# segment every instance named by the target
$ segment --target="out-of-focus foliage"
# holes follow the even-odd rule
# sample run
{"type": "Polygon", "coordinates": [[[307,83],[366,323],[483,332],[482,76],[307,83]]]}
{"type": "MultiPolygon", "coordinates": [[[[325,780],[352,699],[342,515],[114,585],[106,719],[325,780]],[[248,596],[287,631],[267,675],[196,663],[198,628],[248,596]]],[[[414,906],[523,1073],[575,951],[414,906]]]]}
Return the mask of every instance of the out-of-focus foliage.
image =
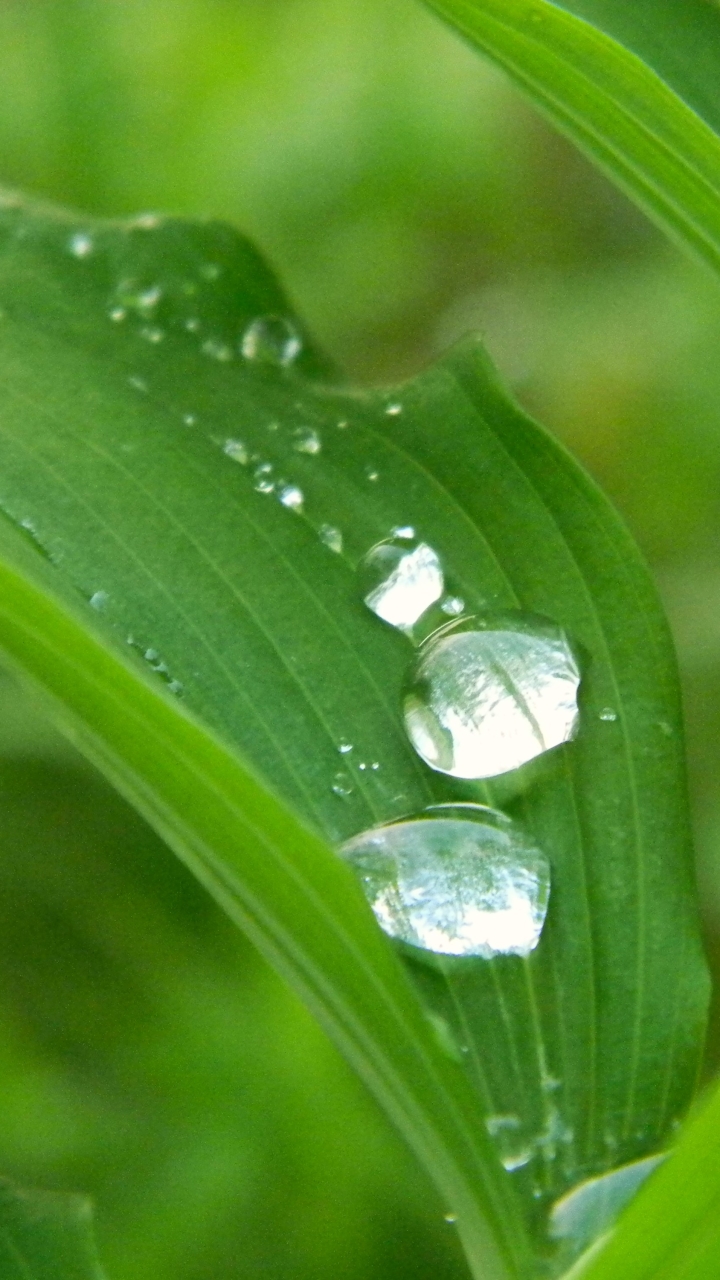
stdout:
{"type": "MultiPolygon", "coordinates": [[[[501,77],[410,0],[0,0],[0,180],[94,212],[116,215],[147,207],[230,218],[271,257],[325,346],[356,380],[380,381],[412,372],[469,328],[478,327],[520,400],[568,442],[619,505],[657,573],[674,625],[683,673],[703,897],[712,944],[720,954],[720,293],[527,108],[501,77]]],[[[442,1211],[408,1157],[309,1019],[145,828],[32,714],[11,685],[0,688],[0,833],[0,1169],[26,1184],[87,1190],[97,1199],[100,1248],[112,1280],[214,1280],[217,1276],[304,1280],[462,1277],[465,1267],[442,1211]]]]}

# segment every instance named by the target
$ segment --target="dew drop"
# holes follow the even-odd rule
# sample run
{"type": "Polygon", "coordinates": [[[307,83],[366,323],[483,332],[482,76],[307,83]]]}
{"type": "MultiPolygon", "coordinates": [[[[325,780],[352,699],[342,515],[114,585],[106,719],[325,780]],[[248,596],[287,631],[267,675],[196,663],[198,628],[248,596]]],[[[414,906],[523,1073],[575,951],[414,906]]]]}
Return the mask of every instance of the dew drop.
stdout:
{"type": "Polygon", "coordinates": [[[458,1220],[458,1216],[453,1213],[449,1212],[444,1215],[444,1220],[447,1224],[452,1225],[456,1224],[458,1220]]]}
{"type": "Polygon", "coordinates": [[[526,1166],[532,1158],[533,1154],[532,1144],[523,1133],[520,1117],[514,1114],[490,1115],[484,1120],[487,1132],[496,1144],[502,1164],[509,1173],[526,1166]]]}
{"type": "Polygon", "coordinates": [[[608,1173],[585,1180],[554,1203],[550,1214],[549,1233],[553,1239],[570,1241],[579,1252],[608,1229],[645,1180],[665,1158],[664,1152],[622,1166],[608,1173]]]}
{"type": "Polygon", "coordinates": [[[254,487],[258,492],[265,494],[273,493],[275,489],[275,482],[272,478],[272,464],[268,463],[263,463],[255,468],[253,479],[254,487]]]}
{"type": "Polygon", "coordinates": [[[441,603],[441,609],[448,617],[458,617],[463,614],[465,607],[465,602],[460,596],[447,596],[441,603]]]}
{"type": "Polygon", "coordinates": [[[367,479],[371,482],[376,482],[379,478],[379,472],[369,463],[365,468],[364,473],[367,479]]]}
{"type": "Polygon", "coordinates": [[[488,959],[501,954],[527,955],[537,946],[546,915],[550,888],[550,868],[546,857],[513,822],[498,812],[478,806],[462,805],[428,811],[423,817],[374,828],[344,843],[339,853],[352,864],[379,924],[388,935],[420,950],[454,956],[476,956],[488,959]]]}
{"type": "Polygon", "coordinates": [[[245,359],[258,363],[280,367],[288,367],[298,357],[302,349],[302,341],[295,327],[287,318],[275,314],[256,318],[246,329],[241,339],[240,350],[245,359]]]}
{"type": "Polygon", "coordinates": [[[159,284],[145,285],[134,279],[124,279],[117,287],[113,301],[113,307],[110,313],[113,318],[119,311],[132,312],[143,319],[150,319],[162,297],[162,290],[159,284]]]}
{"type": "Polygon", "coordinates": [[[157,344],[161,342],[165,335],[164,330],[156,326],[142,326],[139,331],[139,335],[145,340],[153,344],[157,344]]]}
{"type": "MultiPolygon", "coordinates": [[[[225,440],[223,447],[223,452],[234,461],[244,466],[248,465],[250,460],[250,456],[246,446],[242,441],[236,438],[229,438],[225,440]]],[[[256,479],[260,469],[256,472],[256,479]]]]}
{"type": "Polygon", "coordinates": [[[396,402],[391,404],[386,407],[385,412],[387,416],[399,416],[402,412],[402,405],[396,402]]]}
{"type": "Polygon", "coordinates": [[[618,718],[617,714],[611,707],[604,707],[599,713],[599,720],[607,722],[615,722],[618,718]]]}
{"type": "Polygon", "coordinates": [[[283,506],[294,511],[298,512],[302,511],[304,502],[304,495],[301,489],[297,485],[291,484],[287,484],[282,486],[278,492],[278,497],[283,506]]]}
{"type": "Polygon", "coordinates": [[[208,282],[214,282],[219,279],[223,268],[217,263],[211,262],[206,262],[200,268],[200,274],[203,279],[208,282]]]}
{"type": "Polygon", "coordinates": [[[347,755],[353,751],[353,744],[343,741],[338,746],[338,750],[341,755],[347,755]]]}
{"type": "Polygon", "coordinates": [[[496,776],[517,768],[551,748],[572,739],[578,722],[577,693],[581,675],[563,632],[540,634],[517,630],[468,630],[440,636],[421,651],[404,705],[405,724],[411,742],[423,760],[434,770],[459,778],[476,779],[496,776]]]}
{"type": "Polygon", "coordinates": [[[410,630],[431,605],[442,596],[444,588],[443,570],[438,556],[432,547],[422,542],[414,544],[398,536],[372,548],[361,563],[360,572],[364,603],[380,618],[403,631],[410,630]]]}
{"type": "Polygon", "coordinates": [[[392,529],[392,537],[403,540],[413,540],[415,537],[415,530],[413,526],[407,525],[402,526],[397,526],[392,529]]]}
{"type": "Polygon", "coordinates": [[[293,448],[298,452],[310,455],[316,455],[321,452],[322,447],[322,443],[318,432],[310,428],[300,428],[294,432],[293,443],[293,448]]]}
{"type": "Polygon", "coordinates": [[[140,393],[147,393],[148,390],[148,386],[146,381],[140,377],[135,375],[130,375],[127,380],[130,386],[140,393]]]}
{"type": "Polygon", "coordinates": [[[333,793],[337,796],[344,799],[349,797],[352,793],[353,789],[349,779],[346,774],[339,772],[335,774],[331,788],[333,793]]]}
{"type": "Polygon", "coordinates": [[[92,238],[88,233],[80,232],[71,236],[68,246],[70,254],[79,259],[83,259],[89,257],[92,253],[94,249],[94,243],[92,238]]]}
{"type": "Polygon", "coordinates": [[[138,215],[130,221],[129,226],[132,229],[137,229],[147,231],[158,229],[163,224],[163,217],[155,212],[145,212],[138,215]]]}
{"type": "Polygon", "coordinates": [[[197,419],[196,414],[188,413],[183,415],[182,420],[185,426],[192,427],[197,424],[197,419]]]}
{"type": "Polygon", "coordinates": [[[220,362],[226,363],[231,361],[233,357],[233,353],[231,347],[227,344],[216,338],[209,338],[202,343],[201,349],[202,353],[211,358],[220,362]]]}
{"type": "Polygon", "coordinates": [[[198,317],[188,317],[184,322],[184,327],[188,332],[193,333],[199,332],[201,325],[198,317]]]}
{"type": "Polygon", "coordinates": [[[329,524],[323,524],[318,531],[320,540],[324,545],[337,554],[341,554],[343,549],[343,536],[341,530],[336,527],[329,524]]]}
{"type": "Polygon", "coordinates": [[[119,323],[123,321],[127,318],[127,311],[124,307],[116,306],[110,309],[108,313],[109,319],[115,323],[119,323]]]}
{"type": "Polygon", "coordinates": [[[103,590],[98,590],[92,594],[89,600],[91,607],[101,612],[106,606],[109,599],[108,593],[103,590]]]}

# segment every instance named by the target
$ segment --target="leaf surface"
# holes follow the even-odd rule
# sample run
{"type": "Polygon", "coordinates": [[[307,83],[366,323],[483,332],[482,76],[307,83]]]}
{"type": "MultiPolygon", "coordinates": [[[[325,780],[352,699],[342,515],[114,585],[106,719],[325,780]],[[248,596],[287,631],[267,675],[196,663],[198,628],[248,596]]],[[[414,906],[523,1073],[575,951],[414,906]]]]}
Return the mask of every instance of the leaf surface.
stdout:
{"type": "Polygon", "coordinates": [[[104,1280],[97,1257],[92,1234],[90,1204],[83,1196],[15,1188],[6,1178],[0,1181],[0,1274],[4,1280],[104,1280]]]}
{"type": "Polygon", "coordinates": [[[562,5],[545,0],[427,0],[432,7],[503,68],[553,122],[607,172],[666,231],[717,269],[720,265],[720,39],[720,9],[708,0],[641,0],[629,5],[620,0],[570,0],[562,5]]]}
{"type": "Polygon", "coordinates": [[[708,992],[693,899],[677,681],[669,638],[650,580],[628,536],[602,496],[561,449],[507,399],[479,347],[471,342],[393,394],[340,392],[317,380],[324,364],[307,343],[295,362],[264,362],[248,344],[248,328],[260,315],[288,316],[287,302],[248,246],[226,227],[164,219],[97,225],[9,201],[0,215],[0,446],[0,647],[46,692],[65,727],[149,818],[307,1000],[425,1161],[452,1210],[476,1275],[527,1274],[526,1226],[545,1253],[544,1217],[552,1199],[583,1176],[657,1150],[693,1096],[708,992]],[[406,639],[363,605],[356,566],[371,545],[407,524],[439,553],[450,583],[472,615],[516,610],[563,627],[575,648],[583,673],[580,735],[508,784],[458,783],[425,767],[408,744],[400,704],[414,650],[406,639]],[[531,957],[406,967],[433,1017],[424,1019],[397,959],[376,926],[347,867],[326,847],[381,823],[451,800],[491,801],[523,825],[552,861],[550,917],[531,957]],[[506,1175],[485,1132],[484,1119],[511,1118],[528,1151],[506,1175]]]}

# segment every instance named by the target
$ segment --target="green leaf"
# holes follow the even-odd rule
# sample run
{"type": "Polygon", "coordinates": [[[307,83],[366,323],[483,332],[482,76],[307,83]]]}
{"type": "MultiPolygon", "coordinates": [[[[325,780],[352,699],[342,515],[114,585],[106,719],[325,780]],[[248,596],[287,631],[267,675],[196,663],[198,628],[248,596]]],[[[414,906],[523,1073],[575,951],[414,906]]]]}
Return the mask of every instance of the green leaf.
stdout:
{"type": "Polygon", "coordinates": [[[545,0],[427,0],[432,7],[503,68],[557,126],[603,168],[666,231],[717,269],[720,265],[720,115],[717,86],[720,69],[720,10],[706,0],[636,0],[631,5],[619,0],[577,0],[561,5],[545,0]]]}
{"type": "Polygon", "coordinates": [[[691,1121],[668,1160],[641,1191],[623,1215],[616,1230],[592,1266],[582,1272],[583,1280],[614,1280],[620,1273],[624,1280],[705,1280],[720,1273],[720,1091],[716,1089],[710,1100],[691,1121]]]}
{"type": "Polygon", "coordinates": [[[3,1280],[104,1280],[97,1257],[92,1234],[92,1209],[87,1199],[79,1195],[19,1189],[6,1179],[0,1179],[0,1275],[3,1280]]]}
{"type": "Polygon", "coordinates": [[[689,1104],[696,1076],[708,994],[692,888],[677,679],[667,630],[645,567],[607,502],[563,451],[506,399],[481,350],[472,342],[393,394],[340,392],[308,379],[323,367],[312,351],[282,365],[253,358],[247,327],[261,314],[289,315],[286,302],[247,245],[226,227],[170,220],[100,225],[11,203],[0,214],[0,508],[0,648],[45,691],[62,723],[176,849],[309,1003],[423,1159],[452,1210],[476,1276],[529,1274],[527,1231],[546,1254],[545,1216],[552,1199],[584,1176],[657,1150],[689,1104]],[[470,614],[517,609],[563,626],[579,655],[583,674],[580,734],[509,785],[456,782],[423,766],[408,744],[399,710],[413,647],[363,606],[356,566],[368,548],[403,524],[434,546],[470,614]],[[347,867],[326,848],[379,822],[422,811],[432,801],[493,801],[523,824],[552,861],[550,916],[533,955],[434,967],[407,963],[432,1017],[423,1016],[397,958],[378,930],[347,867]],[[529,1142],[527,1163],[509,1177],[495,1156],[482,1117],[518,1115],[529,1142]]]}

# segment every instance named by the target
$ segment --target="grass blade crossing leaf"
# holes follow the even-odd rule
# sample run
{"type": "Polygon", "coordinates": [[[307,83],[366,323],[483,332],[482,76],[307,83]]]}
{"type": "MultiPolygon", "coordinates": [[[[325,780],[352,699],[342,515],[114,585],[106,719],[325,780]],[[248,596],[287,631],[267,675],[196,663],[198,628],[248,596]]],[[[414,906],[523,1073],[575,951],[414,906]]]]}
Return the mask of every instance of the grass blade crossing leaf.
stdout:
{"type": "Polygon", "coordinates": [[[646,1],[628,6],[609,0],[580,0],[563,6],[540,0],[427,0],[434,9],[501,65],[554,123],[596,161],[661,226],[717,269],[720,265],[720,139],[716,89],[720,42],[720,11],[700,0],[681,5],[646,1]]]}
{"type": "Polygon", "coordinates": [[[103,1280],[92,1237],[90,1204],[86,1199],[78,1195],[15,1188],[6,1178],[0,1182],[0,1274],[4,1280],[103,1280]]]}
{"type": "Polygon", "coordinates": [[[298,353],[300,331],[265,270],[229,228],[171,220],[98,225],[10,202],[0,217],[0,505],[8,518],[0,531],[0,646],[45,689],[92,754],[206,882],[307,999],[422,1156],[455,1213],[477,1275],[527,1266],[520,1211],[545,1253],[544,1219],[551,1200],[582,1176],[657,1150],[689,1103],[697,1073],[707,993],[693,902],[677,685],[670,643],[648,574],[614,513],[577,466],[505,397],[479,348],[472,342],[395,394],[348,394],[309,380],[322,362],[298,353]],[[454,780],[427,769],[408,745],[399,708],[413,648],[363,606],[356,568],[367,549],[397,526],[410,526],[436,550],[468,614],[513,610],[550,619],[570,636],[583,669],[581,727],[577,741],[548,754],[515,788],[454,780]],[[433,1011],[443,1054],[344,866],[323,845],[449,799],[496,802],[523,824],[553,864],[550,912],[538,949],[526,960],[505,956],[443,970],[410,963],[410,972],[433,1011]],[[528,1137],[528,1151],[510,1180],[494,1157],[481,1121],[512,1114],[528,1137]]]}

